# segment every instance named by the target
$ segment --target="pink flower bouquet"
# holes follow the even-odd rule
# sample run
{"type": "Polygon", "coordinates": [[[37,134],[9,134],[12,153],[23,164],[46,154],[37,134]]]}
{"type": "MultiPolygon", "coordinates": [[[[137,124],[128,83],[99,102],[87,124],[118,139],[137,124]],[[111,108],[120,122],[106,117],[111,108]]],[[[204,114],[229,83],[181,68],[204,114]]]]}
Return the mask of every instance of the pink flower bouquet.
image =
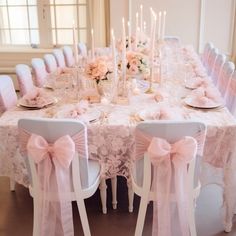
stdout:
{"type": "Polygon", "coordinates": [[[89,79],[96,80],[97,85],[101,80],[108,80],[108,76],[111,72],[112,74],[111,68],[111,64],[108,59],[107,57],[100,57],[98,58],[97,58],[93,61],[89,63],[86,65],[85,72],[89,79]]]}
{"type": "Polygon", "coordinates": [[[126,56],[127,60],[127,74],[132,75],[142,74],[144,75],[149,74],[149,64],[147,56],[144,55],[144,54],[136,52],[127,52],[126,56]]]}

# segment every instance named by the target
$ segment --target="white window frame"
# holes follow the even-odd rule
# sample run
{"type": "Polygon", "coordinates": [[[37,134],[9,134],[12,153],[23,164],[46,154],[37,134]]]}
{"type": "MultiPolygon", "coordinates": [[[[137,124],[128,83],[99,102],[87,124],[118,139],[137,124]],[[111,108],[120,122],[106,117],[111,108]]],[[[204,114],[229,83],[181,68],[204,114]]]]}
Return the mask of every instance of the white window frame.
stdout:
{"type": "MultiPolygon", "coordinates": [[[[58,47],[62,45],[53,45],[52,32],[51,16],[50,11],[50,0],[37,0],[37,6],[38,20],[39,38],[39,42],[40,42],[38,46],[40,48],[49,48],[58,47]]],[[[89,13],[88,9],[89,1],[85,1],[88,3],[84,4],[80,4],[82,5],[86,5],[87,12],[86,16],[87,16],[86,22],[87,20],[87,27],[82,29],[87,29],[87,44],[89,44],[90,40],[90,36],[89,31],[90,33],[89,13]]],[[[14,44],[6,45],[0,44],[0,47],[26,47],[30,49],[31,45],[18,45],[14,44]]],[[[76,18],[77,22],[77,26],[79,26],[79,17],[76,18]]],[[[79,30],[76,30],[78,38],[79,40],[79,30]]],[[[62,5],[68,6],[68,4],[59,4],[57,5],[64,6],[62,5]]],[[[77,15],[78,13],[78,5],[77,7],[77,15]]],[[[79,0],[75,3],[78,4],[79,0]]],[[[75,5],[76,4],[71,4],[71,5],[75,5]]],[[[20,3],[19,5],[16,6],[20,6],[20,3]]]]}

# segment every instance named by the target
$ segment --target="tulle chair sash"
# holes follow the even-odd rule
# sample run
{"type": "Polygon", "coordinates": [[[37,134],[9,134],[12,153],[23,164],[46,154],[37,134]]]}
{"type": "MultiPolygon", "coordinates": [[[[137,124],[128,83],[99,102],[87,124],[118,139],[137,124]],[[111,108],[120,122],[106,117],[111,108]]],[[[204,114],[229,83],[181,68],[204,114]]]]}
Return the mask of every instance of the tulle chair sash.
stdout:
{"type": "Polygon", "coordinates": [[[180,235],[187,236],[190,234],[187,214],[188,206],[188,193],[187,188],[188,184],[187,179],[187,171],[189,163],[196,157],[197,151],[197,141],[192,137],[186,136],[171,145],[167,140],[156,137],[152,137],[136,129],[136,141],[137,139],[136,151],[137,157],[140,157],[141,153],[147,152],[152,164],[154,168],[152,186],[152,191],[155,191],[156,200],[153,207],[153,228],[152,235],[165,236],[173,236],[171,228],[171,212],[170,214],[171,194],[173,194],[176,201],[178,212],[178,219],[174,219],[179,221],[180,235]],[[173,192],[172,185],[175,187],[173,192]],[[173,184],[170,182],[174,180],[173,184]]]}

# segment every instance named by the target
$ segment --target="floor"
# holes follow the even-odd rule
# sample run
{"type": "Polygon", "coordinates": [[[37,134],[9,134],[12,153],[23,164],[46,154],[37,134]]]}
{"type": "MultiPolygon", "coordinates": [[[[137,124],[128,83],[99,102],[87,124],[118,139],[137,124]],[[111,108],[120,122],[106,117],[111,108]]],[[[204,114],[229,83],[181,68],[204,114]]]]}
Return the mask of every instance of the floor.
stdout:
{"type": "MultiPolygon", "coordinates": [[[[89,222],[90,224],[91,234],[97,236],[121,236],[133,236],[135,228],[139,203],[139,198],[135,197],[133,213],[129,213],[127,209],[128,204],[126,182],[124,178],[120,177],[118,179],[118,210],[113,210],[111,206],[111,199],[110,184],[108,180],[108,215],[102,215],[101,210],[99,192],[97,191],[95,195],[89,199],[86,200],[86,204],[89,222]]],[[[32,235],[32,225],[33,213],[32,198],[30,197],[27,189],[20,185],[16,185],[16,192],[9,192],[9,180],[5,177],[0,177],[0,236],[28,236],[32,235]]],[[[202,191],[197,203],[196,214],[197,236],[236,236],[236,216],[234,219],[234,226],[231,233],[224,233],[222,224],[220,211],[222,202],[222,192],[219,187],[212,185],[202,189],[202,191]]],[[[143,235],[147,236],[151,235],[152,217],[152,210],[151,204],[149,204],[143,235]]],[[[73,204],[74,223],[75,229],[75,235],[83,235],[78,212],[75,204],[73,204]]]]}

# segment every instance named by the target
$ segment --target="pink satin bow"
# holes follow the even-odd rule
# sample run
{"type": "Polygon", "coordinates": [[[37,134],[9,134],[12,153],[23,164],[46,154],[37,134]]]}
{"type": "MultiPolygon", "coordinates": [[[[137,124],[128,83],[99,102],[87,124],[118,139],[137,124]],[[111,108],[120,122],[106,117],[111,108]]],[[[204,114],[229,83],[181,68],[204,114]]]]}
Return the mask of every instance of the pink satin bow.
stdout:
{"type": "Polygon", "coordinates": [[[41,136],[33,134],[32,134],[28,141],[27,148],[29,156],[32,157],[36,164],[37,163],[38,163],[49,156],[52,158],[57,158],[58,162],[65,168],[69,168],[69,166],[74,156],[75,152],[75,145],[73,141],[69,135],[64,136],[55,141],[55,143],[51,145],[41,136]]]}
{"type": "Polygon", "coordinates": [[[71,178],[69,168],[70,164],[74,157],[75,153],[75,144],[70,136],[68,135],[61,137],[52,144],[50,144],[42,137],[33,133],[29,139],[27,145],[27,152],[29,157],[33,159],[37,166],[37,173],[41,190],[42,188],[42,197],[40,198],[41,204],[39,216],[40,235],[44,236],[49,235],[54,236],[70,236],[74,235],[72,210],[71,201],[63,199],[63,194],[71,192],[70,187],[71,178]],[[50,194],[53,198],[53,200],[46,199],[47,194],[50,194]]]}
{"type": "Polygon", "coordinates": [[[188,198],[188,192],[186,191],[187,185],[187,168],[189,163],[195,158],[197,150],[197,143],[195,139],[187,136],[173,144],[168,143],[166,140],[160,138],[154,137],[152,138],[147,150],[152,163],[155,166],[154,171],[153,188],[156,193],[158,197],[156,202],[154,204],[153,229],[153,235],[164,236],[168,236],[172,235],[171,228],[170,206],[171,196],[171,192],[173,192],[176,199],[177,205],[180,230],[182,236],[189,236],[189,227],[187,214],[188,198]],[[174,191],[172,191],[171,186],[171,182],[174,178],[174,191]],[[174,177],[172,177],[172,164],[174,169],[174,177]]]}

